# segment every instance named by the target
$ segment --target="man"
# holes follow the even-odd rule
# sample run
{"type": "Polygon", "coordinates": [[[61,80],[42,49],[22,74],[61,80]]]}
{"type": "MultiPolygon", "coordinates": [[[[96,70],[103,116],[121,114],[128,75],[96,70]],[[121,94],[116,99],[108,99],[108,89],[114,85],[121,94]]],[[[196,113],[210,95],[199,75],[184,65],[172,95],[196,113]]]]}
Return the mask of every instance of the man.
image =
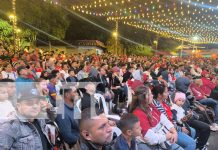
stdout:
{"type": "Polygon", "coordinates": [[[111,123],[104,114],[97,111],[92,111],[96,109],[92,109],[88,108],[84,110],[83,111],[81,115],[80,126],[80,133],[81,137],[80,150],[112,150],[111,144],[112,140],[112,128],[111,123]]]}
{"type": "Polygon", "coordinates": [[[41,109],[40,106],[40,100],[43,98],[37,95],[36,96],[35,90],[31,90],[31,92],[21,93],[23,94],[19,96],[17,100],[17,112],[16,119],[5,123],[0,126],[0,149],[3,150],[26,150],[24,149],[33,150],[51,150],[51,146],[49,141],[48,139],[48,135],[45,128],[46,127],[45,120],[41,119],[41,120],[37,119],[38,114],[39,114],[41,109]]]}
{"type": "Polygon", "coordinates": [[[17,69],[18,78],[15,80],[16,84],[17,94],[20,93],[24,92],[22,91],[28,91],[26,90],[32,89],[34,88],[33,81],[32,79],[28,78],[29,73],[26,67],[24,66],[19,66],[17,69]]]}
{"type": "Polygon", "coordinates": [[[49,77],[49,82],[47,87],[49,91],[49,98],[51,103],[55,108],[56,106],[56,102],[57,96],[56,87],[55,87],[57,83],[57,76],[53,74],[52,73],[49,77]]]}
{"type": "Polygon", "coordinates": [[[61,112],[65,114],[58,114],[57,119],[56,117],[56,122],[59,128],[60,132],[61,135],[64,141],[68,144],[70,148],[74,146],[77,142],[79,139],[79,127],[77,121],[75,120],[74,101],[78,99],[78,95],[77,90],[75,87],[71,86],[65,86],[67,87],[63,87],[60,92],[63,97],[64,101],[64,106],[61,108],[65,109],[61,112]]]}

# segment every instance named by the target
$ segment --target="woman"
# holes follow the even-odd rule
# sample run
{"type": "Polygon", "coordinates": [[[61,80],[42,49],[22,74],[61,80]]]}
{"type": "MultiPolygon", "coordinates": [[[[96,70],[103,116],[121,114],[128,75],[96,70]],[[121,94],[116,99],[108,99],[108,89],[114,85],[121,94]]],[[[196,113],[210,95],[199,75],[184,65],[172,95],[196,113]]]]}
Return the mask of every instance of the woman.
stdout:
{"type": "MultiPolygon", "coordinates": [[[[176,121],[177,120],[173,120],[173,114],[171,110],[170,106],[166,100],[168,97],[168,87],[163,84],[159,84],[155,86],[154,86],[152,90],[154,97],[153,103],[158,110],[163,114],[167,116],[167,117],[172,123],[176,122],[176,121]]],[[[182,128],[178,128],[177,127],[178,134],[178,139],[177,144],[184,148],[184,150],[195,150],[196,146],[196,142],[194,141],[195,135],[196,134],[194,129],[192,128],[180,127],[182,128]],[[192,133],[190,133],[192,137],[188,136],[189,132],[191,132],[192,133]],[[189,130],[190,128],[190,131],[189,130]]],[[[176,128],[177,126],[176,127],[176,123],[175,124],[176,128]]]]}
{"type": "Polygon", "coordinates": [[[160,113],[152,103],[153,97],[151,91],[148,87],[144,86],[139,86],[135,91],[135,96],[134,94],[133,100],[130,106],[130,111],[135,115],[138,117],[142,130],[142,136],[147,140],[150,145],[155,145],[159,144],[159,145],[168,149],[176,149],[181,148],[176,144],[177,140],[177,132],[172,123],[168,120],[166,116],[160,113]]]}

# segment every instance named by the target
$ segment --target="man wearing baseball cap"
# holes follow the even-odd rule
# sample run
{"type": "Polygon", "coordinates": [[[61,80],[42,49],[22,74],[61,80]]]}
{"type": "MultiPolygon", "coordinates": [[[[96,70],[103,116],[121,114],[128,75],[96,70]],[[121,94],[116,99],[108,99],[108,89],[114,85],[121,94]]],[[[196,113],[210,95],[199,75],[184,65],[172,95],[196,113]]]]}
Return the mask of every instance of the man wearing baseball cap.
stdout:
{"type": "Polygon", "coordinates": [[[16,104],[17,112],[16,119],[6,122],[0,126],[0,149],[20,150],[23,149],[51,150],[51,145],[48,139],[48,135],[45,128],[46,127],[45,120],[43,119],[39,119],[37,118],[41,110],[40,105],[40,101],[43,100],[43,97],[39,96],[36,89],[32,89],[27,92],[23,93],[19,93],[17,99],[17,106],[16,104]]]}

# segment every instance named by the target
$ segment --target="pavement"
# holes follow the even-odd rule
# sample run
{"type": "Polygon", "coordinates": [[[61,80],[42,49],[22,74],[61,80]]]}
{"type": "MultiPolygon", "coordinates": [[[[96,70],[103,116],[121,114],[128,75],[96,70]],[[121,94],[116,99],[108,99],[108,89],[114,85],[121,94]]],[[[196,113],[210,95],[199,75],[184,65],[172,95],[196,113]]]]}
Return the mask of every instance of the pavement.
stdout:
{"type": "Polygon", "coordinates": [[[211,132],[211,134],[208,142],[209,142],[208,150],[218,150],[218,132],[211,132]]]}

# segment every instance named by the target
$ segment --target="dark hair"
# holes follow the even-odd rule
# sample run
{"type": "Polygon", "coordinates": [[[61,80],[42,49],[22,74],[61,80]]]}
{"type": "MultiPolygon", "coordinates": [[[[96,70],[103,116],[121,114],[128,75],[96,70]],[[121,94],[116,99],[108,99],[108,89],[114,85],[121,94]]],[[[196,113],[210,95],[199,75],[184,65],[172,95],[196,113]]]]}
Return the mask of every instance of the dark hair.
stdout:
{"type": "Polygon", "coordinates": [[[139,120],[136,116],[130,113],[126,114],[124,114],[121,118],[121,119],[118,124],[118,126],[121,130],[124,134],[127,130],[131,130],[133,128],[134,124],[138,122],[139,120]]]}
{"type": "Polygon", "coordinates": [[[57,76],[57,74],[60,72],[57,70],[52,70],[51,74],[57,76]]]}
{"type": "Polygon", "coordinates": [[[73,72],[76,74],[76,70],[72,68],[68,70],[68,73],[73,72]]]}
{"type": "Polygon", "coordinates": [[[159,84],[155,85],[152,89],[152,92],[155,99],[157,99],[159,93],[161,96],[164,92],[166,88],[167,87],[163,84],[159,84]]]}
{"type": "Polygon", "coordinates": [[[48,77],[49,80],[51,80],[57,77],[55,74],[50,74],[48,77]]]}
{"type": "Polygon", "coordinates": [[[149,87],[147,86],[142,86],[144,85],[137,87],[135,91],[135,95],[133,95],[133,98],[132,102],[130,106],[130,112],[132,112],[138,107],[144,111],[148,116],[150,118],[152,118],[149,107],[148,98],[149,98],[148,93],[149,95],[149,87]]]}
{"type": "Polygon", "coordinates": [[[66,85],[64,86],[62,86],[60,90],[60,95],[62,95],[62,96],[66,94],[66,93],[70,93],[72,90],[72,88],[70,86],[66,85]]]}
{"type": "Polygon", "coordinates": [[[91,121],[93,117],[99,116],[99,115],[103,113],[102,110],[98,109],[95,109],[87,108],[83,110],[81,114],[81,119],[79,121],[79,127],[81,131],[84,127],[87,127],[88,129],[89,124],[87,124],[89,120],[90,121],[91,121]],[[94,113],[93,111],[94,109],[94,113]]]}

